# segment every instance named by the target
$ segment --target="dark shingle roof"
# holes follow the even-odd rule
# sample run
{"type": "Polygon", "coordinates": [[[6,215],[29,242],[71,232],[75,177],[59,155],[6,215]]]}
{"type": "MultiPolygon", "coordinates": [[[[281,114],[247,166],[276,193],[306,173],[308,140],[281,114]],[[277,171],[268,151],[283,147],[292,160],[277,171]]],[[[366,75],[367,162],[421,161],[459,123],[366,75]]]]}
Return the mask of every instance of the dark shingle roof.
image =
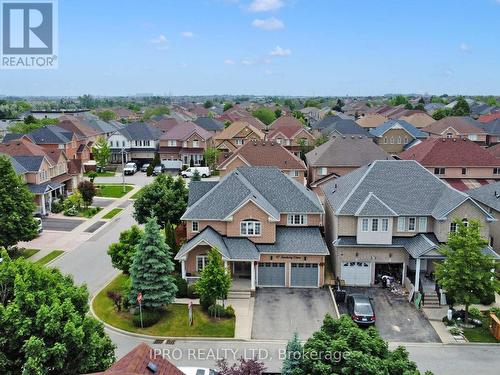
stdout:
{"type": "Polygon", "coordinates": [[[212,131],[214,132],[223,130],[225,126],[224,125],[223,123],[210,117],[199,117],[193,122],[196,124],[207,131],[212,131]]]}
{"type": "Polygon", "coordinates": [[[274,244],[258,244],[256,245],[260,253],[273,253],[296,254],[307,254],[328,255],[329,252],[318,227],[288,227],[280,226],[276,228],[276,240],[274,244]]]}
{"type": "Polygon", "coordinates": [[[388,130],[399,127],[403,129],[414,138],[427,138],[427,134],[421,131],[411,124],[406,121],[402,120],[389,120],[375,128],[370,130],[370,134],[374,136],[379,137],[383,136],[388,130]]]}
{"type": "Polygon", "coordinates": [[[162,132],[158,129],[145,123],[135,122],[117,130],[129,140],[158,140],[162,132]]]}
{"type": "Polygon", "coordinates": [[[40,168],[40,166],[44,158],[43,156],[39,156],[37,155],[33,156],[29,155],[30,156],[16,156],[14,157],[17,162],[24,167],[24,169],[30,172],[38,172],[40,168]]]}
{"type": "Polygon", "coordinates": [[[466,193],[470,195],[474,199],[486,205],[487,206],[492,208],[500,212],[500,181],[495,183],[486,185],[473,189],[467,191],[466,193]]]}
{"type": "Polygon", "coordinates": [[[215,186],[217,185],[217,181],[193,181],[189,183],[189,188],[188,207],[192,205],[207,193],[215,186]]]}

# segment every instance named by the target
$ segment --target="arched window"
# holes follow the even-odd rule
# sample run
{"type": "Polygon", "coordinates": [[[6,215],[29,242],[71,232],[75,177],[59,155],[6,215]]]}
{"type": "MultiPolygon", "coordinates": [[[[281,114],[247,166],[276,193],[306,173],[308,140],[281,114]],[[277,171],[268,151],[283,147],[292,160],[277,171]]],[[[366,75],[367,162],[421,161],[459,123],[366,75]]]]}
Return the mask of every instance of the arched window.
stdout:
{"type": "Polygon", "coordinates": [[[462,222],[465,227],[468,227],[469,223],[467,218],[464,218],[463,217],[462,222]]]}
{"type": "Polygon", "coordinates": [[[261,222],[257,220],[248,219],[240,222],[240,235],[245,236],[260,236],[261,234],[261,222]]]}

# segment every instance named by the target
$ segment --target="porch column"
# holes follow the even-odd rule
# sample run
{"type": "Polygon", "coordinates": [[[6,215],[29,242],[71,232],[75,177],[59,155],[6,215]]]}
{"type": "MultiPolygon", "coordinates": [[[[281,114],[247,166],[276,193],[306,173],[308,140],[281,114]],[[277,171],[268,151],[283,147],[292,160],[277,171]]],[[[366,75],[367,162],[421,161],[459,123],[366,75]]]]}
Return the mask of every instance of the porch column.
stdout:
{"type": "Polygon", "coordinates": [[[417,258],[416,261],[415,279],[415,290],[416,292],[419,291],[420,267],[420,258],[417,258]]]}
{"type": "Polygon", "coordinates": [[[41,194],[41,211],[42,215],[46,215],[45,200],[45,194],[41,194]]]}
{"type": "Polygon", "coordinates": [[[251,264],[251,290],[254,291],[255,289],[255,261],[252,261],[251,264]]]}
{"type": "Polygon", "coordinates": [[[186,279],[186,262],[187,261],[183,260],[181,262],[181,274],[183,279],[186,279]]]}
{"type": "Polygon", "coordinates": [[[402,283],[403,287],[405,285],[406,271],[406,263],[404,262],[403,261],[402,277],[402,283]]]}

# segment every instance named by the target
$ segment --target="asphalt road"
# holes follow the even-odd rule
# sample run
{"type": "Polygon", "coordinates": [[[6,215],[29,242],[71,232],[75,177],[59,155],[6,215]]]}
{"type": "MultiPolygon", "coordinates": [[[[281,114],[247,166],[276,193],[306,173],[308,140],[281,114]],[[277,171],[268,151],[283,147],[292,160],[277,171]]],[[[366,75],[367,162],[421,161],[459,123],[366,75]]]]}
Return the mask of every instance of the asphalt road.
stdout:
{"type": "Polygon", "coordinates": [[[43,230],[63,231],[67,231],[67,232],[71,231],[78,226],[84,222],[84,220],[74,219],[63,219],[44,217],[42,219],[43,230]]]}

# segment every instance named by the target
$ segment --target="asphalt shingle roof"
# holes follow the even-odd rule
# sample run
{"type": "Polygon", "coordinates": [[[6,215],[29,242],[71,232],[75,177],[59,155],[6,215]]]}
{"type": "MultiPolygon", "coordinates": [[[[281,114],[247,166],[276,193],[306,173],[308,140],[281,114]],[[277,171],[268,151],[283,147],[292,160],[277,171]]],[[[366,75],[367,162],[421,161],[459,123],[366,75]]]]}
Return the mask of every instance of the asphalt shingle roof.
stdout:
{"type": "Polygon", "coordinates": [[[131,140],[158,140],[161,134],[161,132],[156,128],[145,123],[136,122],[128,125],[123,128],[117,130],[128,139],[131,140]]]}
{"type": "Polygon", "coordinates": [[[276,240],[274,244],[258,244],[256,245],[260,253],[273,253],[296,254],[307,254],[328,255],[329,252],[318,227],[288,227],[280,226],[276,228],[276,240]]]}
{"type": "Polygon", "coordinates": [[[357,216],[378,216],[376,215],[385,216],[397,216],[397,214],[389,207],[374,194],[370,192],[355,214],[357,216]]]}
{"type": "Polygon", "coordinates": [[[387,131],[395,127],[401,127],[409,134],[414,138],[427,138],[427,134],[424,132],[416,128],[416,127],[404,120],[389,120],[375,128],[370,130],[370,134],[374,136],[379,137],[383,136],[387,131]]]}
{"type": "Polygon", "coordinates": [[[33,155],[35,156],[29,155],[25,155],[27,156],[17,156],[13,157],[26,171],[33,172],[38,172],[40,168],[40,166],[44,158],[43,156],[33,155]]]}
{"type": "Polygon", "coordinates": [[[467,191],[466,193],[470,195],[473,199],[486,205],[500,212],[500,181],[495,183],[486,185],[473,189],[467,191]]]}
{"type": "Polygon", "coordinates": [[[196,124],[207,131],[212,131],[214,132],[223,130],[225,127],[223,123],[210,117],[199,117],[193,122],[196,124]]]}
{"type": "Polygon", "coordinates": [[[188,207],[195,203],[197,201],[215,186],[217,185],[217,181],[192,181],[189,185],[188,207]]]}

